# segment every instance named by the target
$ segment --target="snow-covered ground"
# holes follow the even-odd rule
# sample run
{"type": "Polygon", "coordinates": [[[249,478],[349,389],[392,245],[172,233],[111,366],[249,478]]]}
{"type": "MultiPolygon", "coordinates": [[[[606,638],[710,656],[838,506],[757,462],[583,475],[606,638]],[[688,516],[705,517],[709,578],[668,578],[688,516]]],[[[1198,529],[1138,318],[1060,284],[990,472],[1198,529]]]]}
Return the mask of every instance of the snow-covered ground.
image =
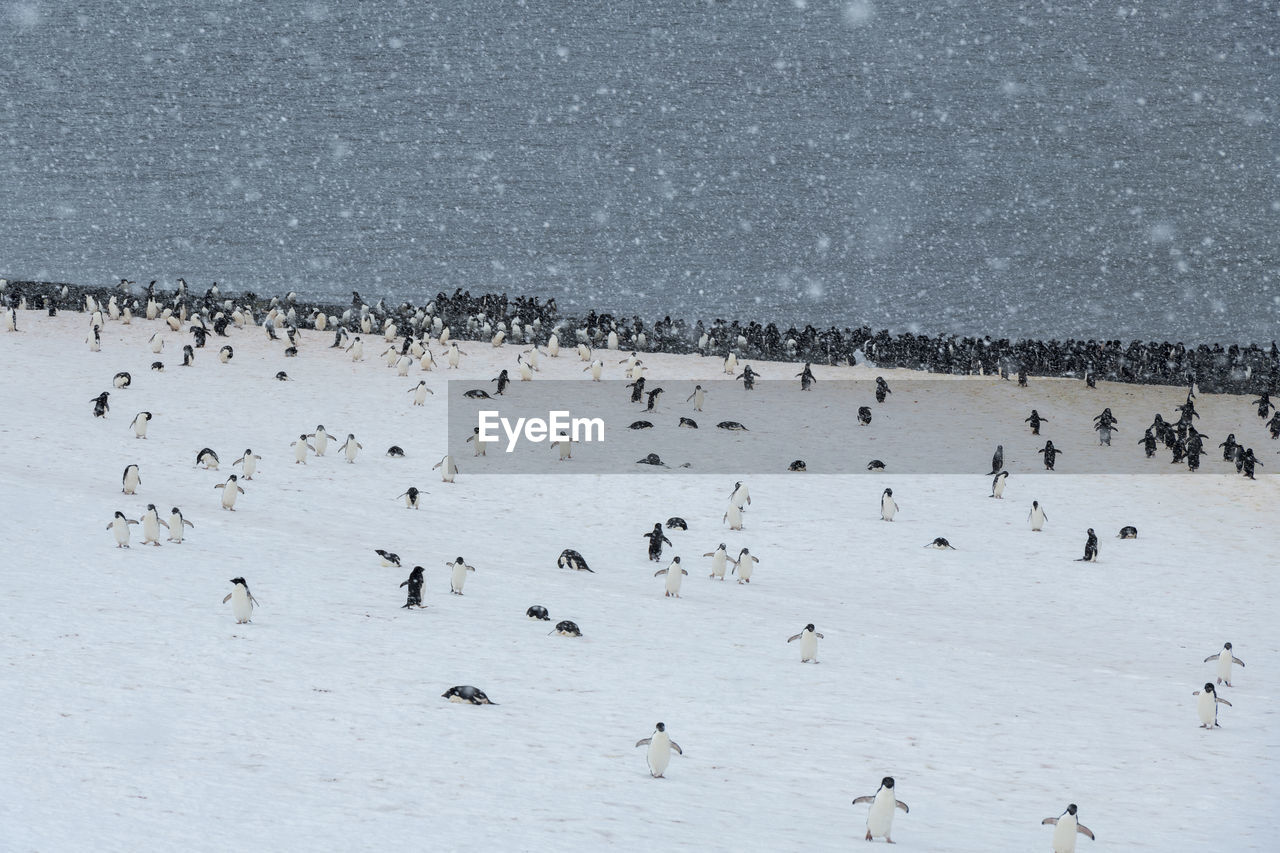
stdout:
{"type": "MultiPolygon", "coordinates": [[[[901,849],[932,851],[1048,850],[1051,829],[1039,823],[1075,801],[1099,851],[1274,850],[1280,833],[1280,665],[1279,456],[1245,398],[1200,396],[1198,404],[1214,446],[1232,430],[1264,461],[1257,482],[1238,478],[1214,453],[1195,475],[1071,475],[1073,455],[1141,456],[1135,440],[1157,410],[1169,418],[1184,392],[1162,388],[1035,381],[991,416],[990,445],[1033,446],[1022,419],[1033,406],[1052,419],[1044,434],[1067,451],[1055,474],[1035,474],[1039,457],[1020,462],[999,502],[979,458],[971,475],[698,475],[695,469],[643,476],[476,476],[466,456],[452,486],[429,470],[445,450],[446,380],[459,374],[486,382],[521,351],[471,343],[461,368],[396,377],[369,346],[361,364],[328,347],[333,335],[307,332],[295,360],[256,327],[211,340],[191,368],[180,367],[182,336],[157,323],[107,324],[101,353],[87,350],[87,315],[19,313],[20,333],[0,334],[0,526],[8,552],[0,563],[0,850],[836,850],[862,844],[867,808],[849,803],[892,774],[911,813],[898,813],[893,834],[901,849]],[[148,503],[180,507],[195,527],[180,546],[117,548],[106,526],[117,508],[136,519],[148,503]],[[1194,700],[1224,640],[1244,659],[1214,732],[1198,728],[1194,700]],[[296,466],[289,443],[320,425],[365,447],[353,465],[335,451],[296,466]],[[710,580],[707,553],[722,541],[762,560],[750,585],[710,580]],[[661,780],[651,779],[636,743],[661,719],[684,750],[661,780]],[[233,512],[221,511],[215,490],[246,447],[264,458],[233,512]],[[690,522],[658,564],[647,561],[643,532],[677,514],[690,522]],[[222,599],[241,574],[261,603],[251,624],[237,626],[222,599]],[[753,499],[742,532],[721,523],[734,479],[746,479],[753,499]],[[1124,427],[1113,448],[1097,448],[1090,419],[1110,404],[1124,427]],[[680,599],[665,598],[655,571],[678,554],[689,570],[680,599]],[[402,583],[414,563],[426,567],[425,611],[404,611],[402,583]],[[815,667],[784,641],[810,621],[825,635],[815,667]],[[484,689],[498,706],[452,705],[440,693],[462,683],[484,689]],[[460,555],[475,568],[462,597],[450,595],[446,561],[460,555]],[[879,520],[879,493],[891,485],[902,509],[893,524],[879,520]],[[557,569],[563,548],[581,551],[594,574],[557,569]],[[1088,526],[1101,536],[1101,562],[1078,563],[1088,526]],[[121,494],[121,470],[136,462],[143,482],[135,497],[121,494]],[[1033,498],[1048,510],[1046,530],[1033,534],[1025,521],[1033,498]],[[404,392],[423,377],[437,394],[419,409],[404,392]],[[136,440],[128,425],[139,410],[154,412],[147,440],[136,440]],[[195,468],[195,452],[208,445],[222,457],[218,472],[195,468]],[[394,499],[411,484],[425,490],[419,512],[394,499]],[[93,419],[90,397],[112,389],[109,416],[93,419]],[[581,639],[547,635],[559,619],[577,621],[581,639]],[[400,553],[404,569],[380,567],[376,547],[400,553]],[[525,619],[531,604],[547,606],[552,623],[525,619]],[[131,388],[110,388],[119,370],[134,374],[131,388]],[[167,346],[154,356],[146,341],[158,329],[167,346]],[[1141,531],[1134,542],[1114,538],[1126,523],[1141,531]],[[236,357],[219,364],[216,347],[230,342],[236,357]],[[924,549],[938,535],[958,550],[924,549]]],[[[717,359],[648,355],[649,374],[676,388],[723,376],[717,359]]],[[[878,410],[903,431],[936,414],[896,393],[878,410]]],[[[582,379],[581,364],[568,352],[543,362],[541,378],[582,379]]],[[[814,368],[820,379],[869,379],[866,368],[814,368]]],[[[668,414],[682,413],[685,393],[671,393],[668,414]]],[[[799,368],[756,364],[776,376],[799,368]]],[[[999,380],[971,380],[976,395],[999,380]]]]}

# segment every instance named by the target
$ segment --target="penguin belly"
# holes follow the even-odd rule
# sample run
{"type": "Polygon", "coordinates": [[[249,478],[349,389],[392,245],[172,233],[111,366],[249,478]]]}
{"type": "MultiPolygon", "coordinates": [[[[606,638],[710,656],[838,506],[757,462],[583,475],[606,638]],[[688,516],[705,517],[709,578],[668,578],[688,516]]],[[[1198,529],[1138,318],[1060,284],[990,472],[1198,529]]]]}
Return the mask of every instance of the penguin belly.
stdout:
{"type": "Polygon", "coordinates": [[[306,457],[307,447],[305,439],[299,439],[295,447],[295,463],[305,463],[306,457]]]}
{"type": "Polygon", "coordinates": [[[135,469],[131,469],[129,473],[124,478],[124,482],[123,486],[125,494],[134,494],[137,488],[140,483],[140,479],[135,469]]]}
{"type": "Polygon", "coordinates": [[[256,472],[256,460],[251,456],[246,456],[243,462],[243,467],[244,477],[247,479],[251,479],[253,474],[256,472]]]}
{"type": "Polygon", "coordinates": [[[816,633],[812,632],[806,632],[801,641],[801,652],[802,662],[812,661],[817,663],[817,640],[816,633]]]}
{"type": "Polygon", "coordinates": [[[144,544],[153,542],[159,545],[159,523],[157,515],[149,512],[143,516],[143,526],[144,544]]]}
{"type": "Polygon", "coordinates": [[[727,563],[727,556],[723,553],[716,553],[713,559],[712,576],[721,580],[724,579],[727,563]]]}
{"type": "Polygon", "coordinates": [[[184,525],[181,516],[172,513],[169,520],[169,528],[170,532],[168,537],[169,541],[180,543],[182,542],[184,535],[183,529],[184,525]]]}
{"type": "Polygon", "coordinates": [[[1069,814],[1064,814],[1059,820],[1055,828],[1051,842],[1054,853],[1074,853],[1076,847],[1077,825],[1077,819],[1069,814]]]}
{"type": "Polygon", "coordinates": [[[897,510],[895,502],[886,496],[886,497],[882,502],[882,519],[888,521],[892,521],[897,510]]]}
{"type": "Polygon", "coordinates": [[[252,603],[249,596],[242,585],[237,584],[233,590],[232,599],[233,615],[237,623],[246,623],[250,621],[252,610],[252,603]]]}
{"type": "Polygon", "coordinates": [[[731,530],[741,530],[743,518],[741,510],[739,506],[731,504],[727,512],[727,521],[731,530]]]}
{"type": "Polygon", "coordinates": [[[748,582],[752,576],[755,560],[749,556],[742,559],[737,566],[737,573],[739,578],[739,582],[748,582]]]}
{"type": "Polygon", "coordinates": [[[661,778],[670,762],[671,753],[670,738],[665,732],[656,732],[652,738],[647,755],[647,759],[652,776],[661,778]]]}
{"type": "Polygon", "coordinates": [[[1228,651],[1224,650],[1220,652],[1217,664],[1217,678],[1224,683],[1229,683],[1231,675],[1232,663],[1232,653],[1228,651]]]}
{"type": "Polygon", "coordinates": [[[314,449],[317,457],[324,456],[328,439],[323,433],[317,433],[315,437],[314,449]]]}
{"type": "Polygon", "coordinates": [[[867,825],[868,832],[874,837],[886,837],[890,835],[896,803],[894,792],[888,789],[882,789],[876,796],[869,810],[867,825]]]}
{"type": "Polygon", "coordinates": [[[1034,531],[1041,531],[1045,522],[1045,516],[1043,512],[1038,509],[1032,511],[1031,520],[1031,529],[1034,531]]]}
{"type": "Polygon", "coordinates": [[[1206,691],[1202,691],[1198,697],[1197,708],[1198,716],[1201,723],[1206,726],[1212,728],[1216,721],[1216,694],[1206,691]]]}
{"type": "Polygon", "coordinates": [[[231,483],[224,487],[221,504],[225,509],[233,509],[238,494],[238,490],[235,484],[231,483]]]}
{"type": "Polygon", "coordinates": [[[451,581],[451,588],[453,592],[461,594],[465,583],[466,575],[466,566],[455,563],[452,570],[451,581]]]}
{"type": "Polygon", "coordinates": [[[666,577],[665,590],[668,596],[679,597],[679,593],[682,583],[683,573],[678,565],[669,569],[666,577]]]}
{"type": "Polygon", "coordinates": [[[120,519],[114,519],[112,526],[113,532],[115,539],[120,546],[128,546],[130,537],[129,526],[127,522],[120,519]]]}

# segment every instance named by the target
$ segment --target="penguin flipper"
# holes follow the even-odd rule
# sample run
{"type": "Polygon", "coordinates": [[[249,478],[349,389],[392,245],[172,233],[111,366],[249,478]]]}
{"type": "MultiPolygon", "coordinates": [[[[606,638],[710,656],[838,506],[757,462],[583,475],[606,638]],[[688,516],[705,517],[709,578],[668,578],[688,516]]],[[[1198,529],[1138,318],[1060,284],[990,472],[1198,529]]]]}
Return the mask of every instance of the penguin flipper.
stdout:
{"type": "Polygon", "coordinates": [[[815,632],[815,636],[821,639],[825,639],[825,635],[820,632],[815,632]]]}
{"type": "Polygon", "coordinates": [[[901,801],[895,800],[895,804],[897,808],[902,810],[906,813],[909,813],[909,809],[908,805],[901,801]]]}
{"type": "Polygon", "coordinates": [[[677,754],[683,755],[682,749],[675,741],[671,741],[671,746],[677,754]]]}
{"type": "Polygon", "coordinates": [[[1042,825],[1057,825],[1059,818],[1057,817],[1050,817],[1042,820],[1042,825]]]}
{"type": "Polygon", "coordinates": [[[637,748],[641,746],[648,745],[651,743],[651,738],[645,738],[636,742],[635,747],[637,748]]]}
{"type": "Polygon", "coordinates": [[[1241,666],[1245,666],[1244,662],[1237,658],[1236,659],[1233,655],[1232,659],[1233,663],[1237,664],[1241,666]]]}
{"type": "Polygon", "coordinates": [[[1218,660],[1220,656],[1220,653],[1206,657],[1203,662],[1208,662],[1214,660],[1218,660]]]}
{"type": "Polygon", "coordinates": [[[873,795],[868,795],[866,796],[861,796],[853,800],[852,803],[853,804],[869,803],[874,802],[875,798],[873,795]]]}
{"type": "Polygon", "coordinates": [[[233,594],[229,593],[223,598],[222,603],[227,603],[227,601],[229,601],[233,594]]]}
{"type": "Polygon", "coordinates": [[[1219,696],[1215,696],[1216,702],[1220,704],[1225,704],[1229,706],[1229,707],[1233,707],[1231,703],[1227,700],[1219,696]]]}
{"type": "Polygon", "coordinates": [[[193,528],[196,526],[193,523],[189,521],[184,518],[183,521],[183,525],[193,528]]]}
{"type": "Polygon", "coordinates": [[[654,572],[654,577],[655,577],[669,573],[667,569],[662,569],[654,572]]]}
{"type": "Polygon", "coordinates": [[[1082,824],[1077,823],[1077,833],[1087,836],[1091,840],[1096,840],[1094,833],[1088,828],[1082,824]]]}
{"type": "MultiPolygon", "coordinates": [[[[792,636],[788,638],[787,643],[794,641],[801,638],[802,634],[798,633],[798,634],[792,636]]],[[[857,803],[856,799],[854,802],[857,803]]]]}

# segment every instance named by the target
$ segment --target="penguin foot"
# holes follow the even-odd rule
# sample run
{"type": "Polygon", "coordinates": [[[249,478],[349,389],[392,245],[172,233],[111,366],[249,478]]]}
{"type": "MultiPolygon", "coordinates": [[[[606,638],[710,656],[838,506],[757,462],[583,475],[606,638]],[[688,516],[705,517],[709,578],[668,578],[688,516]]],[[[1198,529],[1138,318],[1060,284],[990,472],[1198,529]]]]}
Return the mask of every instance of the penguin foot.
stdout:
{"type": "Polygon", "coordinates": [[[865,837],[865,840],[869,842],[873,840],[870,831],[868,831],[865,837]]]}

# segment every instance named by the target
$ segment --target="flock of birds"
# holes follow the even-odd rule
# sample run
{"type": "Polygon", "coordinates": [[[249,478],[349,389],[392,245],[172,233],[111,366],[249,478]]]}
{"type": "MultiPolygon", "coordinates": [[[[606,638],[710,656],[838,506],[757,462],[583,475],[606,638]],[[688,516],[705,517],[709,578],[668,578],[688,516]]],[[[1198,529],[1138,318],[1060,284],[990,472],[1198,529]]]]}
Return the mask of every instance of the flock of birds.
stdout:
{"type": "MultiPolygon", "coordinates": [[[[437,319],[425,316],[415,324],[421,338],[388,322],[380,332],[389,345],[382,357],[403,376],[415,362],[425,371],[437,366],[425,330],[430,329],[436,342],[447,347],[446,362],[456,369],[464,353],[437,319]]],[[[1159,441],[1192,470],[1197,469],[1207,436],[1197,431],[1193,388],[1172,424],[1157,413],[1141,442],[1149,458],[1159,441]]],[[[154,504],[150,504],[138,520],[117,511],[109,525],[118,548],[130,547],[131,526],[141,525],[144,545],[161,546],[161,528],[167,529],[167,542],[182,543],[186,529],[195,527],[175,505],[164,519],[154,504]]],[[[184,346],[183,364],[190,365],[211,334],[225,336],[228,328],[257,324],[254,315],[227,302],[218,310],[190,317],[194,345],[184,346]]],[[[906,804],[896,799],[895,779],[885,776],[876,794],[855,798],[854,804],[869,803],[866,839],[889,838],[895,811],[909,812],[906,804]]],[[[727,571],[748,585],[760,560],[743,546],[733,558],[724,542],[703,556],[711,559],[710,578],[724,581],[727,571]]],[[[363,338],[346,333],[346,324],[355,324],[365,336],[373,332],[367,311],[355,319],[314,315],[309,321],[321,332],[331,321],[336,327],[334,347],[342,346],[353,361],[363,360],[363,338]]],[[[248,448],[231,465],[242,469],[218,485],[222,510],[234,511],[245,481],[252,480],[262,457],[248,448]]],[[[660,721],[652,734],[635,745],[648,747],[646,758],[652,776],[664,776],[672,754],[684,753],[660,721]]],[[[1072,852],[1078,833],[1094,839],[1094,833],[1078,821],[1076,804],[1070,804],[1060,816],[1043,819],[1055,827],[1052,842],[1054,853],[1072,852]]],[[[89,346],[99,352],[105,316],[129,323],[132,307],[111,302],[103,306],[88,296],[85,307],[91,316],[89,346]]],[[[261,321],[269,337],[275,341],[277,324],[286,326],[287,356],[296,356],[300,339],[293,307],[275,306],[261,321]]],[[[321,424],[292,443],[296,465],[326,454],[330,442],[338,442],[321,424]]],[[[645,404],[650,412],[663,388],[645,389],[641,358],[634,351],[625,362],[632,402],[645,404]]],[[[244,577],[236,577],[224,602],[230,601],[236,624],[250,623],[256,601],[244,577]]],[[[1215,682],[1208,682],[1195,693],[1201,727],[1216,728],[1218,704],[1232,704],[1218,694],[1215,682]]],[[[721,523],[738,532],[751,499],[748,487],[741,481],[735,483],[721,523]]],[[[1242,475],[1252,479],[1257,458],[1231,435],[1219,447],[1242,475]]],[[[825,636],[809,623],[785,642],[799,642],[801,663],[818,663],[818,641],[825,636]]],[[[557,358],[560,346],[553,331],[543,353],[536,346],[516,359],[521,379],[531,380],[541,354],[557,358]]],[[[653,576],[664,577],[664,596],[679,598],[683,580],[689,573],[678,556],[653,576]]],[[[1244,666],[1227,642],[1221,651],[1204,659],[1217,662],[1216,684],[1231,687],[1232,666],[1244,666]]],[[[400,587],[408,590],[404,609],[423,608],[424,567],[416,564],[400,587]]],[[[458,684],[441,695],[451,701],[478,705],[495,704],[482,689],[458,684]]],[[[189,320],[150,298],[144,312],[176,332],[189,320]]],[[[1253,403],[1274,438],[1280,436],[1280,415],[1265,392],[1253,403]]],[[[462,595],[468,573],[476,570],[460,556],[448,563],[451,594],[462,595]]],[[[1009,475],[1003,466],[1003,446],[998,446],[992,460],[992,498],[1001,499],[1009,475]]],[[[728,353],[723,369],[750,390],[759,375],[748,364],[739,372],[735,353],[728,353]]],[[[660,562],[664,544],[671,545],[660,521],[647,533],[649,560],[660,562]]],[[[1108,445],[1119,424],[1108,407],[1093,422],[1101,444],[1108,445]]],[[[582,342],[576,349],[595,381],[600,379],[605,363],[582,342]]],[[[129,463],[122,474],[122,493],[134,496],[142,482],[139,466],[129,463]]],[[[583,555],[567,548],[556,562],[564,569],[592,572],[583,555]]],[[[899,510],[892,488],[885,488],[881,497],[881,519],[891,523],[899,510]]],[[[1041,531],[1049,519],[1042,505],[1033,500],[1028,516],[1031,531],[1041,531]]],[[[212,471],[220,468],[218,453],[207,447],[196,452],[196,465],[212,471]]],[[[153,414],[143,410],[129,424],[137,439],[145,439],[153,414]]],[[[352,464],[363,447],[351,433],[337,449],[352,464]]],[[[445,482],[453,482],[459,470],[448,453],[435,465],[445,482]]],[[[577,624],[564,619],[550,632],[573,638],[583,635],[577,624]]],[[[109,410],[110,391],[92,398],[94,417],[105,417],[109,410]]],[[[1089,528],[1083,561],[1098,560],[1097,535],[1089,528]]],[[[1060,452],[1049,440],[1041,451],[1046,469],[1052,470],[1060,452]]],[[[431,390],[422,382],[410,390],[413,405],[423,405],[431,390]]],[[[408,509],[418,509],[421,491],[412,486],[401,495],[408,509]]],[[[685,401],[701,412],[706,391],[698,384],[685,401]]],[[[816,380],[808,363],[798,375],[802,391],[810,390],[816,380]]],[[[532,605],[525,614],[531,620],[551,621],[545,606],[532,605]]],[[[891,392],[884,378],[876,378],[876,403],[883,404],[891,392]]],[[[1033,409],[1026,421],[1036,436],[1047,419],[1033,409]]],[[[129,388],[134,379],[122,371],[112,381],[117,392],[129,388]]],[[[378,548],[383,565],[401,567],[399,555],[378,548]]],[[[687,530],[687,521],[676,516],[667,520],[666,530],[687,530]]],[[[946,537],[937,537],[925,547],[955,550],[946,537]]],[[[503,394],[511,378],[505,369],[493,381],[503,394]]],[[[155,354],[162,353],[165,341],[156,333],[148,343],[155,354]]],[[[227,364],[235,355],[229,344],[219,349],[219,359],[227,364]]],[[[1118,538],[1136,539],[1137,529],[1126,525],[1118,538]]],[[[861,407],[859,422],[870,423],[870,407],[861,407]]],[[[739,423],[726,421],[717,425],[725,429],[746,429],[739,423]]],[[[475,436],[475,455],[485,455],[485,444],[475,436]]],[[[663,465],[654,453],[638,464],[663,465]]],[[[499,330],[490,343],[503,346],[504,331],[499,330]]],[[[404,451],[393,445],[387,455],[402,456],[404,451]]],[[[803,460],[796,460],[790,470],[805,470],[803,460]]],[[[634,430],[652,426],[641,420],[631,425],[634,430]]],[[[681,426],[697,428],[691,419],[681,418],[681,426]]],[[[562,459],[568,456],[567,439],[561,450],[562,459]]],[[[156,361],[151,368],[163,371],[164,363],[156,361]]],[[[876,459],[870,468],[885,467],[876,459]]]]}

